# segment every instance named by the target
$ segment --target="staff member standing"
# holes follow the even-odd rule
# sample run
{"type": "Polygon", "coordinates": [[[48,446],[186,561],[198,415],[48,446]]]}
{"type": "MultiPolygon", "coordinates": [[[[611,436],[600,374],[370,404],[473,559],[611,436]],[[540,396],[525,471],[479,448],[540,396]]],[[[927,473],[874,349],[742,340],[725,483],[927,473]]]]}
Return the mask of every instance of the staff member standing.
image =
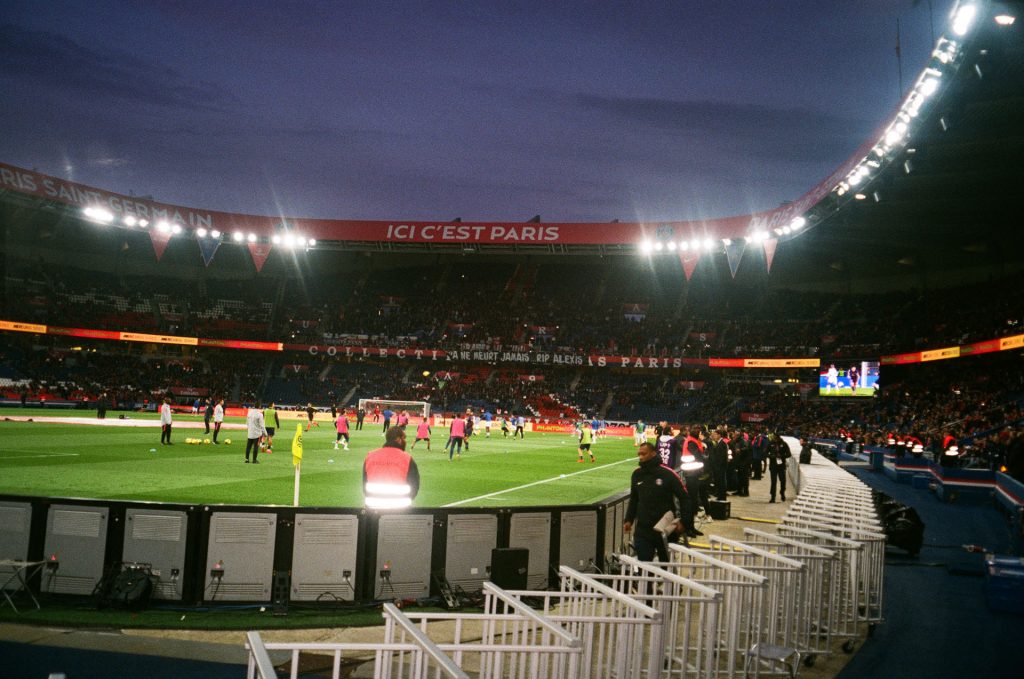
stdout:
{"type": "Polygon", "coordinates": [[[172,416],[169,397],[165,397],[160,408],[161,440],[161,444],[173,445],[171,441],[172,416]]]}
{"type": "Polygon", "coordinates": [[[656,449],[651,443],[645,442],[638,447],[637,453],[639,464],[632,474],[629,502],[623,528],[625,533],[633,532],[633,543],[638,559],[651,562],[656,554],[661,562],[669,562],[668,553],[664,534],[655,527],[669,511],[675,516],[676,530],[679,531],[679,518],[684,515],[688,501],[686,492],[680,479],[674,471],[662,465],[656,449]]]}
{"type": "Polygon", "coordinates": [[[717,501],[727,501],[727,478],[729,450],[720,430],[716,429],[711,432],[711,444],[708,456],[711,467],[711,473],[717,501]]]}
{"type": "Polygon", "coordinates": [[[769,435],[768,457],[769,471],[771,476],[770,495],[770,503],[775,503],[777,484],[781,497],[781,501],[785,501],[786,479],[786,460],[792,456],[788,444],[775,433],[769,435]]]}
{"type": "Polygon", "coordinates": [[[392,509],[409,507],[418,493],[420,481],[418,468],[411,456],[405,452],[406,436],[404,427],[396,426],[388,429],[385,433],[385,443],[383,447],[369,452],[363,466],[363,484],[366,508],[377,509],[392,509]]]}
{"type": "Polygon", "coordinates": [[[224,417],[224,403],[223,399],[220,399],[214,408],[213,415],[214,428],[213,433],[213,443],[218,444],[217,438],[222,426],[224,417]]]}
{"type": "Polygon", "coordinates": [[[265,427],[263,412],[257,408],[250,408],[247,414],[246,424],[247,426],[247,441],[245,453],[245,462],[249,463],[250,450],[252,453],[252,463],[258,464],[259,443],[261,438],[267,435],[267,431],[265,427]]]}

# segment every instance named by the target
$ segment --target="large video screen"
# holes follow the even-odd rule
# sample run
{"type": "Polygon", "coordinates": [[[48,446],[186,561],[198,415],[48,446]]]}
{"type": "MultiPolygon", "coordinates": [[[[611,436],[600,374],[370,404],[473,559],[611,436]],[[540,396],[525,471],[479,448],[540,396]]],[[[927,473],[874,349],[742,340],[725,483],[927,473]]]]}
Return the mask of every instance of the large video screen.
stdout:
{"type": "Polygon", "coordinates": [[[831,397],[871,397],[876,395],[879,387],[879,363],[875,361],[855,361],[838,359],[831,361],[823,361],[819,377],[819,395],[831,397]]]}

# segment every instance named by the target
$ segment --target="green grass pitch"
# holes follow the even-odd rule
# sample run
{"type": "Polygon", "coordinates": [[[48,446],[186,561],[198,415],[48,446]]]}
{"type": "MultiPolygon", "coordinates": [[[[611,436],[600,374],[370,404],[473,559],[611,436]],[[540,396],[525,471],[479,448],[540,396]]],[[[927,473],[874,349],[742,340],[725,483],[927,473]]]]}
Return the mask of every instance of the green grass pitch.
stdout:
{"type": "MultiPolygon", "coordinates": [[[[292,505],[294,471],[290,449],[296,423],[290,420],[276,433],[274,454],[260,454],[260,465],[244,464],[245,430],[222,430],[220,440],[231,438],[231,445],[186,445],[185,438],[204,436],[201,429],[174,428],[174,446],[161,446],[154,415],[131,414],[132,420],[154,420],[151,427],[125,427],[56,423],[4,421],[5,416],[89,416],[88,412],[0,409],[0,494],[212,504],[292,505]]],[[[421,473],[421,489],[413,506],[493,507],[592,503],[627,490],[636,457],[631,438],[605,438],[594,445],[597,462],[578,464],[576,440],[567,434],[527,433],[525,440],[502,439],[500,430],[488,437],[473,436],[469,452],[464,451],[460,460],[450,462],[443,448],[448,432],[434,428],[430,453],[422,442],[412,452],[421,473]]],[[[361,471],[365,453],[383,443],[380,426],[367,423],[363,431],[353,431],[349,451],[333,450],[335,433],[330,422],[304,433],[304,457],[301,470],[300,506],[362,507],[361,471]]],[[[202,418],[176,415],[175,425],[202,418]]]]}

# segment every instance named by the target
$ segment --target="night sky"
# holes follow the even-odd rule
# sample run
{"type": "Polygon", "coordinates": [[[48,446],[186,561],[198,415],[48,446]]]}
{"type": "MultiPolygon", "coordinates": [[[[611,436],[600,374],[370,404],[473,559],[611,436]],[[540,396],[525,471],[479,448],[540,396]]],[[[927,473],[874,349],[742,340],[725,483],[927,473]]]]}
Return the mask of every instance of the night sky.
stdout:
{"type": "MultiPolygon", "coordinates": [[[[912,83],[933,46],[928,1],[678,0],[674,2],[246,2],[174,0],[139,3],[92,0],[87,2],[3,3],[0,20],[0,160],[107,189],[205,209],[327,218],[524,221],[539,213],[544,221],[651,221],[725,216],[770,209],[805,192],[845,160],[897,105],[896,19],[901,21],[904,89],[912,83]]],[[[935,33],[942,34],[953,0],[933,0],[935,33]]]]}

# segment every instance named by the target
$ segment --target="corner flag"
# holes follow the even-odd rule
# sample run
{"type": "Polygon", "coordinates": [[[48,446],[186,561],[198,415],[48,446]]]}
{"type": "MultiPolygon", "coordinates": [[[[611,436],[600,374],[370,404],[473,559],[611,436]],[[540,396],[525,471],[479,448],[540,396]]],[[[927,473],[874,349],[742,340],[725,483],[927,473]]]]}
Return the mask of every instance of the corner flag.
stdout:
{"type": "Polygon", "coordinates": [[[297,426],[296,432],[292,442],[293,465],[297,466],[301,463],[303,455],[302,432],[302,427],[300,422],[297,426]]]}

